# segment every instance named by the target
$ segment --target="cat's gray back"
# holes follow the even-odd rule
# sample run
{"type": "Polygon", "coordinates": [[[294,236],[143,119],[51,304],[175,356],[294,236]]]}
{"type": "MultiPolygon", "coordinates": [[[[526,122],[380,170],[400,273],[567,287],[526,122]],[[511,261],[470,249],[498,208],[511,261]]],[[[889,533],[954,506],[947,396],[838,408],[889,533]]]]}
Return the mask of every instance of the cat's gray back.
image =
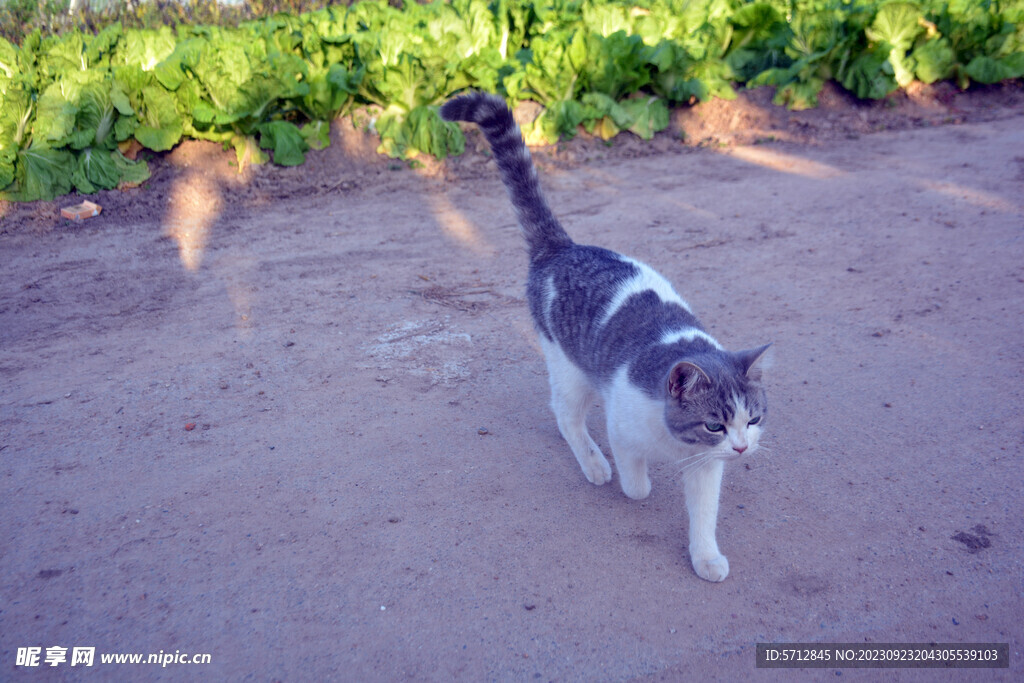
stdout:
{"type": "Polygon", "coordinates": [[[712,350],[718,345],[703,329],[684,301],[672,292],[661,293],[648,286],[645,276],[656,275],[649,267],[607,249],[575,244],[548,259],[531,262],[527,290],[530,310],[541,334],[559,344],[569,358],[599,386],[606,385],[623,366],[630,366],[630,380],[653,398],[663,398],[665,373],[674,358],[712,350]]]}
{"type": "Polygon", "coordinates": [[[526,238],[531,257],[527,288],[530,311],[540,334],[559,345],[566,354],[597,386],[606,385],[620,368],[630,365],[630,380],[653,398],[664,398],[664,378],[672,359],[695,354],[712,354],[722,347],[706,333],[684,300],[676,294],[666,280],[644,264],[607,249],[574,243],[550,210],[537,182],[535,169],[520,132],[502,98],[477,92],[448,101],[440,112],[447,119],[477,122],[488,141],[526,238]]]}

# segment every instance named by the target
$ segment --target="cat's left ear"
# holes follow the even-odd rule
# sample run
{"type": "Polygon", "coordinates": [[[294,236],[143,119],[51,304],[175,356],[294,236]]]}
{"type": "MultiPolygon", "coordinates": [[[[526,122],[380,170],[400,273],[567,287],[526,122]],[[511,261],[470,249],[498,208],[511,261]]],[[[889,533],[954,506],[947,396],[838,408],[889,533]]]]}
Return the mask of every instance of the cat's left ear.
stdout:
{"type": "Polygon", "coordinates": [[[675,398],[679,399],[699,386],[709,386],[711,381],[706,372],[697,364],[686,361],[680,361],[671,369],[668,379],[668,393],[675,398]]]}
{"type": "Polygon", "coordinates": [[[742,365],[745,375],[752,380],[756,381],[760,381],[762,377],[762,370],[769,365],[768,351],[772,344],[770,343],[760,347],[737,352],[736,355],[742,365]]]}

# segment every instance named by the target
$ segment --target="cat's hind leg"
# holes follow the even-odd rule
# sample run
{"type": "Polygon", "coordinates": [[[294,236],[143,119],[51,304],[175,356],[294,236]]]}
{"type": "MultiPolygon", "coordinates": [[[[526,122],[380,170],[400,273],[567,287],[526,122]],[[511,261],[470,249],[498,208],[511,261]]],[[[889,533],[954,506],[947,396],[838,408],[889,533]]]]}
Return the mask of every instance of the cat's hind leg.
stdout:
{"type": "Polygon", "coordinates": [[[587,480],[596,485],[601,485],[611,480],[612,476],[610,465],[601,450],[588,433],[586,425],[586,416],[596,394],[583,372],[572,363],[557,344],[542,337],[541,342],[547,364],[551,389],[551,404],[561,433],[569,445],[587,480]]]}

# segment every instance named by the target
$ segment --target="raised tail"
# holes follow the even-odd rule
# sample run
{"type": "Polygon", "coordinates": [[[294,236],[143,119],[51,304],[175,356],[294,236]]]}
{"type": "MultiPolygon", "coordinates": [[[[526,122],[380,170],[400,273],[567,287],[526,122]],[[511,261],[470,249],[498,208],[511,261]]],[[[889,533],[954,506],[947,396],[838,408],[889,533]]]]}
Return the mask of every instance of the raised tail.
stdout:
{"type": "Polygon", "coordinates": [[[542,194],[535,169],[521,133],[505,101],[500,96],[484,93],[472,93],[452,99],[441,107],[440,114],[445,120],[474,122],[479,126],[491,147],[503,181],[508,191],[529,248],[531,260],[535,260],[574,243],[550,210],[542,194]]]}

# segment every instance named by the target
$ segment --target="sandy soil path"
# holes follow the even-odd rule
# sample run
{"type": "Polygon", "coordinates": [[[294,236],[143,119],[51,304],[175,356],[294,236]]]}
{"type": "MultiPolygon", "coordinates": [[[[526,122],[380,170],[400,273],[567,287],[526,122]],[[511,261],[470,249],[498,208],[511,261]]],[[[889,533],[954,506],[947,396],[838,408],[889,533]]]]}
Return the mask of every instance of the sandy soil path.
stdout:
{"type": "MultiPolygon", "coordinates": [[[[765,450],[729,466],[723,491],[719,540],[733,573],[718,586],[697,579],[685,554],[686,516],[674,466],[655,468],[651,498],[632,502],[613,484],[597,488],[584,481],[548,410],[545,372],[524,303],[525,253],[498,178],[485,160],[467,161],[443,180],[403,171],[261,206],[226,210],[219,189],[193,179],[176,189],[177,207],[0,234],[0,678],[45,675],[14,664],[19,647],[95,647],[98,653],[211,653],[210,665],[94,665],[104,679],[331,680],[683,680],[692,675],[732,681],[752,674],[757,641],[1009,642],[1013,667],[995,678],[1021,676],[1024,401],[1024,116],[961,125],[870,134],[820,147],[782,143],[598,159],[569,168],[545,162],[542,174],[549,198],[573,237],[643,258],[671,279],[719,340],[736,349],[774,341],[765,450]]],[[[936,680],[935,672],[876,672],[892,680],[936,680]]],[[[80,672],[64,663],[48,675],[78,681],[80,672]]],[[[596,410],[595,438],[606,444],[596,410]]]]}

